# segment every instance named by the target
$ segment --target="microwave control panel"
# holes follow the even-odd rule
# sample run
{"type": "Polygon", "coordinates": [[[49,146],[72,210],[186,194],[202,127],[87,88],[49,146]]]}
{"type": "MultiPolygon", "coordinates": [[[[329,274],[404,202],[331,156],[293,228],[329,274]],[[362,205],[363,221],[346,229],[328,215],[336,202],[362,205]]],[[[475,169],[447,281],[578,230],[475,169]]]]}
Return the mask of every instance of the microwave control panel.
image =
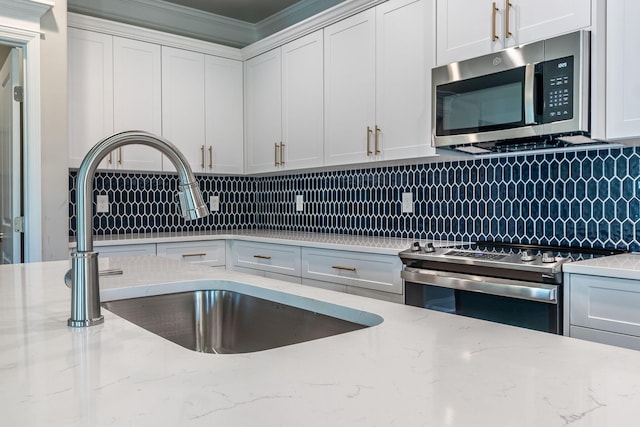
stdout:
{"type": "Polygon", "coordinates": [[[559,121],[573,119],[574,58],[571,56],[562,58],[543,62],[543,76],[544,80],[543,84],[544,96],[543,123],[549,123],[559,121]]]}

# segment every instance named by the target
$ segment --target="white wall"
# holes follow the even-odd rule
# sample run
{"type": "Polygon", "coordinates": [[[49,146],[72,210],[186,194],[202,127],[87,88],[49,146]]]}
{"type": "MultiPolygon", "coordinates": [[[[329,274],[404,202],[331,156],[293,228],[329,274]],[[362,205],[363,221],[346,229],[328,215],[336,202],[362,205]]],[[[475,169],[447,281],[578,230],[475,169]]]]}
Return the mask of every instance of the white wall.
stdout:
{"type": "Polygon", "coordinates": [[[42,189],[42,261],[68,259],[68,171],[67,120],[67,0],[56,0],[54,8],[42,17],[41,28],[44,34],[41,40],[41,87],[42,165],[41,169],[42,189]]]}

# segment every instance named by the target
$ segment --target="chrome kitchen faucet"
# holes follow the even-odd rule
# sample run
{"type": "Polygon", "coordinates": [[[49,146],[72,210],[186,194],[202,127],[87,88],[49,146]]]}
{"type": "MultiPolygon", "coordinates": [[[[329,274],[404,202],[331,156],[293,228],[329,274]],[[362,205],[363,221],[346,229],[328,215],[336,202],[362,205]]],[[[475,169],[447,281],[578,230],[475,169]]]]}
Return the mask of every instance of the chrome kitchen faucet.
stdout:
{"type": "Polygon", "coordinates": [[[92,208],[94,175],[100,161],[112,150],[127,145],[140,144],[156,148],[168,157],[177,169],[180,181],[178,196],[182,215],[187,221],[201,218],[209,214],[192,171],[186,159],[174,145],[165,139],[143,131],[128,131],[112,135],[100,141],[90,150],[81,163],[77,177],[77,249],[72,254],[72,267],[65,276],[65,281],[71,281],[71,316],[68,320],[68,327],[85,327],[101,324],[104,320],[100,310],[98,253],[93,251],[93,223],[92,208]]]}

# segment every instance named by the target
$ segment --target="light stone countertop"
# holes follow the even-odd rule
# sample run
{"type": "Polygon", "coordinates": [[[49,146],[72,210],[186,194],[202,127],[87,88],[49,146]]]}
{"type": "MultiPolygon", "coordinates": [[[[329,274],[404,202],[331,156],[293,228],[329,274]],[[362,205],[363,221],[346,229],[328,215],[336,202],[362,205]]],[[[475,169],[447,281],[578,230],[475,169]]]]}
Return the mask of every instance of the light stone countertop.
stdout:
{"type": "Polygon", "coordinates": [[[189,289],[236,285],[257,294],[303,297],[377,314],[385,319],[382,324],[346,334],[265,351],[234,355],[201,354],[182,348],[103,310],[105,323],[96,327],[75,329],[66,327],[71,296],[62,279],[69,263],[64,261],[0,266],[0,424],[8,426],[100,426],[104,425],[167,426],[204,425],[235,426],[586,426],[636,426],[640,417],[640,352],[341,293],[148,256],[107,259],[107,267],[124,269],[123,276],[101,277],[102,300],[189,289]]]}
{"type": "MultiPolygon", "coordinates": [[[[241,240],[318,248],[344,250],[393,255],[409,247],[416,239],[397,238],[323,233],[271,230],[237,230],[163,233],[142,233],[118,235],[100,235],[94,236],[94,247],[131,244],[160,243],[190,241],[223,240],[230,239],[241,240]]],[[[431,241],[436,246],[450,246],[456,242],[444,241],[431,241]]],[[[69,247],[75,248],[75,240],[71,240],[69,247]]],[[[423,246],[425,241],[421,240],[423,246]]]]}
{"type": "Polygon", "coordinates": [[[563,272],[568,273],[573,273],[627,279],[640,280],[640,253],[629,253],[604,257],[570,263],[563,264],[563,272]]]}

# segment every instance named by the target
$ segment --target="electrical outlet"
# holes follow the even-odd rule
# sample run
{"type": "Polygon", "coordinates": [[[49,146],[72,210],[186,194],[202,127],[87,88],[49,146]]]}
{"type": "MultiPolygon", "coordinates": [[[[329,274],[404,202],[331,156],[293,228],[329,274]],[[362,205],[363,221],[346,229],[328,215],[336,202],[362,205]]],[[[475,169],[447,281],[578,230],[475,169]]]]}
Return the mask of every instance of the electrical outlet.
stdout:
{"type": "Polygon", "coordinates": [[[298,212],[302,212],[304,209],[304,196],[302,195],[296,195],[296,211],[298,212]]]}
{"type": "Polygon", "coordinates": [[[99,213],[108,213],[110,212],[109,201],[108,195],[98,195],[97,198],[97,203],[96,212],[99,213]]]}
{"type": "Polygon", "coordinates": [[[220,203],[219,196],[217,195],[211,195],[210,198],[210,211],[213,212],[218,212],[220,209],[220,203]]]}
{"type": "Polygon", "coordinates": [[[402,193],[402,213],[413,213],[413,196],[411,192],[404,192],[406,193],[402,193]]]}

